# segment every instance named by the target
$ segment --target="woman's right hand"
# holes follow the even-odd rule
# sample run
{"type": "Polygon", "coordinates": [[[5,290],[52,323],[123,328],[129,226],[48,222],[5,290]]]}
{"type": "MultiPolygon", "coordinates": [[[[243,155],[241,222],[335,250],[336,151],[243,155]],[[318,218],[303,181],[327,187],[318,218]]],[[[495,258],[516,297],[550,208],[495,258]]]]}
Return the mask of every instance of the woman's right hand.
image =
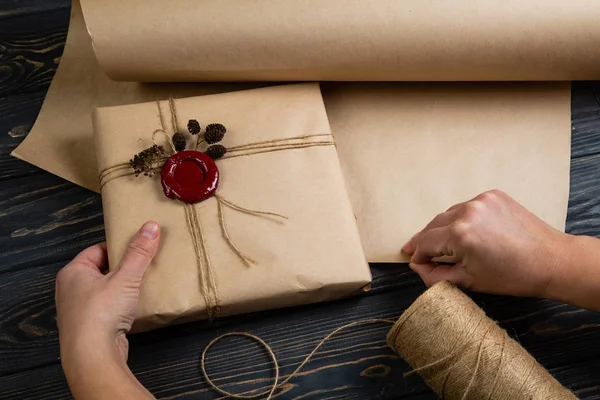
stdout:
{"type": "Polygon", "coordinates": [[[511,295],[545,297],[558,269],[565,266],[565,262],[573,237],[557,231],[531,213],[504,192],[493,190],[481,194],[472,200],[457,204],[437,216],[422,230],[415,235],[402,249],[411,256],[410,267],[417,272],[427,286],[442,280],[448,280],[466,289],[482,292],[511,295]],[[456,261],[456,265],[437,265],[432,259],[446,255],[456,261]]]}

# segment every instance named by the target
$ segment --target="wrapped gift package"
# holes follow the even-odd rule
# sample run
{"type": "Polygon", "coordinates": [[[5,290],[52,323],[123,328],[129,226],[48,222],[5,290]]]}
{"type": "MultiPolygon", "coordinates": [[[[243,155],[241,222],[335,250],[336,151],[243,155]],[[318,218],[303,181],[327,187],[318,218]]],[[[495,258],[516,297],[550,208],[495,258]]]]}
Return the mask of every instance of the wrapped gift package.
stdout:
{"type": "Polygon", "coordinates": [[[357,293],[370,282],[371,276],[364,254],[322,97],[318,84],[297,84],[203,96],[96,109],[93,118],[110,265],[114,267],[122,256],[134,232],[148,219],[160,223],[162,239],[158,253],[144,277],[134,331],[140,331],[171,323],[323,301],[357,293]],[[215,162],[218,168],[218,187],[215,194],[205,200],[192,204],[166,196],[160,167],[153,176],[135,175],[128,163],[136,154],[155,145],[164,150],[164,158],[189,152],[200,142],[198,149],[207,151],[197,135],[190,134],[186,125],[189,120],[197,120],[202,129],[210,124],[222,124],[227,130],[220,144],[228,151],[215,162]],[[170,141],[175,131],[185,134],[187,150],[175,153],[170,141]]]}

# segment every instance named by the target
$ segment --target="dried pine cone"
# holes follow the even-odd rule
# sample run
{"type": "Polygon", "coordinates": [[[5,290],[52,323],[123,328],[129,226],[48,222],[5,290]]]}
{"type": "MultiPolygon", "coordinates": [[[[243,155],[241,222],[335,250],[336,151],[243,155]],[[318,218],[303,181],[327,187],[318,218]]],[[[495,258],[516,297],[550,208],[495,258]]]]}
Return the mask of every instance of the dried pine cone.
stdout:
{"type": "Polygon", "coordinates": [[[215,145],[210,146],[206,149],[205,153],[214,160],[222,157],[226,154],[227,150],[223,145],[217,144],[215,145]]]}
{"type": "Polygon", "coordinates": [[[206,143],[213,144],[221,141],[226,133],[226,127],[219,123],[213,123],[208,125],[207,125],[206,129],[205,138],[206,143]]]}
{"type": "Polygon", "coordinates": [[[173,144],[177,152],[185,150],[187,143],[186,139],[184,135],[178,132],[177,132],[173,135],[172,140],[173,144]]]}
{"type": "Polygon", "coordinates": [[[129,165],[133,168],[136,177],[142,174],[149,176],[154,176],[155,170],[166,157],[165,149],[162,146],[154,145],[153,146],[144,150],[137,154],[129,161],[129,165]]]}
{"type": "Polygon", "coordinates": [[[189,119],[187,127],[188,127],[188,131],[193,135],[196,135],[200,133],[201,129],[201,127],[198,121],[194,119],[189,119]]]}

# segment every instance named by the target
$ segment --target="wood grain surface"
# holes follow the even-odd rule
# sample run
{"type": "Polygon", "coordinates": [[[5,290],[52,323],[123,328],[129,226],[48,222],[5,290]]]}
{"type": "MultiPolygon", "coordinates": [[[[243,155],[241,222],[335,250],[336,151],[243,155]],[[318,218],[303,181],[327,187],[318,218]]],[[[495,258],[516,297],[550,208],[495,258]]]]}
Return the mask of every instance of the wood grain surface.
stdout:
{"type": "MultiPolygon", "coordinates": [[[[61,55],[68,26],[69,0],[1,0],[0,5],[0,399],[71,399],[61,368],[54,305],[54,281],[57,271],[80,250],[105,238],[100,196],[9,156],[10,151],[26,136],[36,117],[61,55]]],[[[325,304],[225,318],[215,326],[203,322],[181,325],[132,336],[129,364],[136,375],[157,397],[165,399],[205,399],[222,398],[210,390],[201,378],[199,359],[204,346],[218,334],[231,331],[249,331],[262,337],[272,346],[280,361],[283,375],[288,375],[321,338],[338,326],[362,318],[396,318],[424,289],[418,277],[404,265],[371,265],[374,275],[373,290],[362,296],[325,304]]],[[[600,399],[600,314],[545,300],[476,295],[475,300],[564,384],[586,399],[600,399]]],[[[385,345],[385,335],[389,327],[381,324],[360,327],[334,337],[315,357],[301,374],[286,385],[282,399],[436,399],[419,377],[403,377],[409,367],[385,345]]],[[[573,120],[571,186],[567,230],[572,233],[600,236],[600,82],[573,83],[572,112],[573,120]]],[[[266,354],[252,342],[240,339],[221,342],[212,352],[208,368],[218,384],[239,392],[267,387],[273,376],[266,354]]]]}

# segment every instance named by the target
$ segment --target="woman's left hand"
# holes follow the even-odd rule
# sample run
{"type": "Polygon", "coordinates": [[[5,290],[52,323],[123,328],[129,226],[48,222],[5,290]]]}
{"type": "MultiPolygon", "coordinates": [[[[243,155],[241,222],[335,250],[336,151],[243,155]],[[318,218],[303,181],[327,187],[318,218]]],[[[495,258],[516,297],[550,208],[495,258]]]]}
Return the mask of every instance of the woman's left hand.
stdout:
{"type": "Polygon", "coordinates": [[[151,221],[144,224],[134,237],[120,262],[113,271],[106,273],[105,269],[107,264],[106,243],[98,244],[84,250],[59,272],[56,281],[56,303],[60,345],[63,368],[75,397],[89,398],[90,385],[94,386],[93,376],[99,373],[106,374],[107,368],[122,369],[133,377],[126,364],[128,353],[128,342],[125,334],[131,329],[135,316],[142,279],[158,248],[160,238],[159,225],[151,221]]]}

